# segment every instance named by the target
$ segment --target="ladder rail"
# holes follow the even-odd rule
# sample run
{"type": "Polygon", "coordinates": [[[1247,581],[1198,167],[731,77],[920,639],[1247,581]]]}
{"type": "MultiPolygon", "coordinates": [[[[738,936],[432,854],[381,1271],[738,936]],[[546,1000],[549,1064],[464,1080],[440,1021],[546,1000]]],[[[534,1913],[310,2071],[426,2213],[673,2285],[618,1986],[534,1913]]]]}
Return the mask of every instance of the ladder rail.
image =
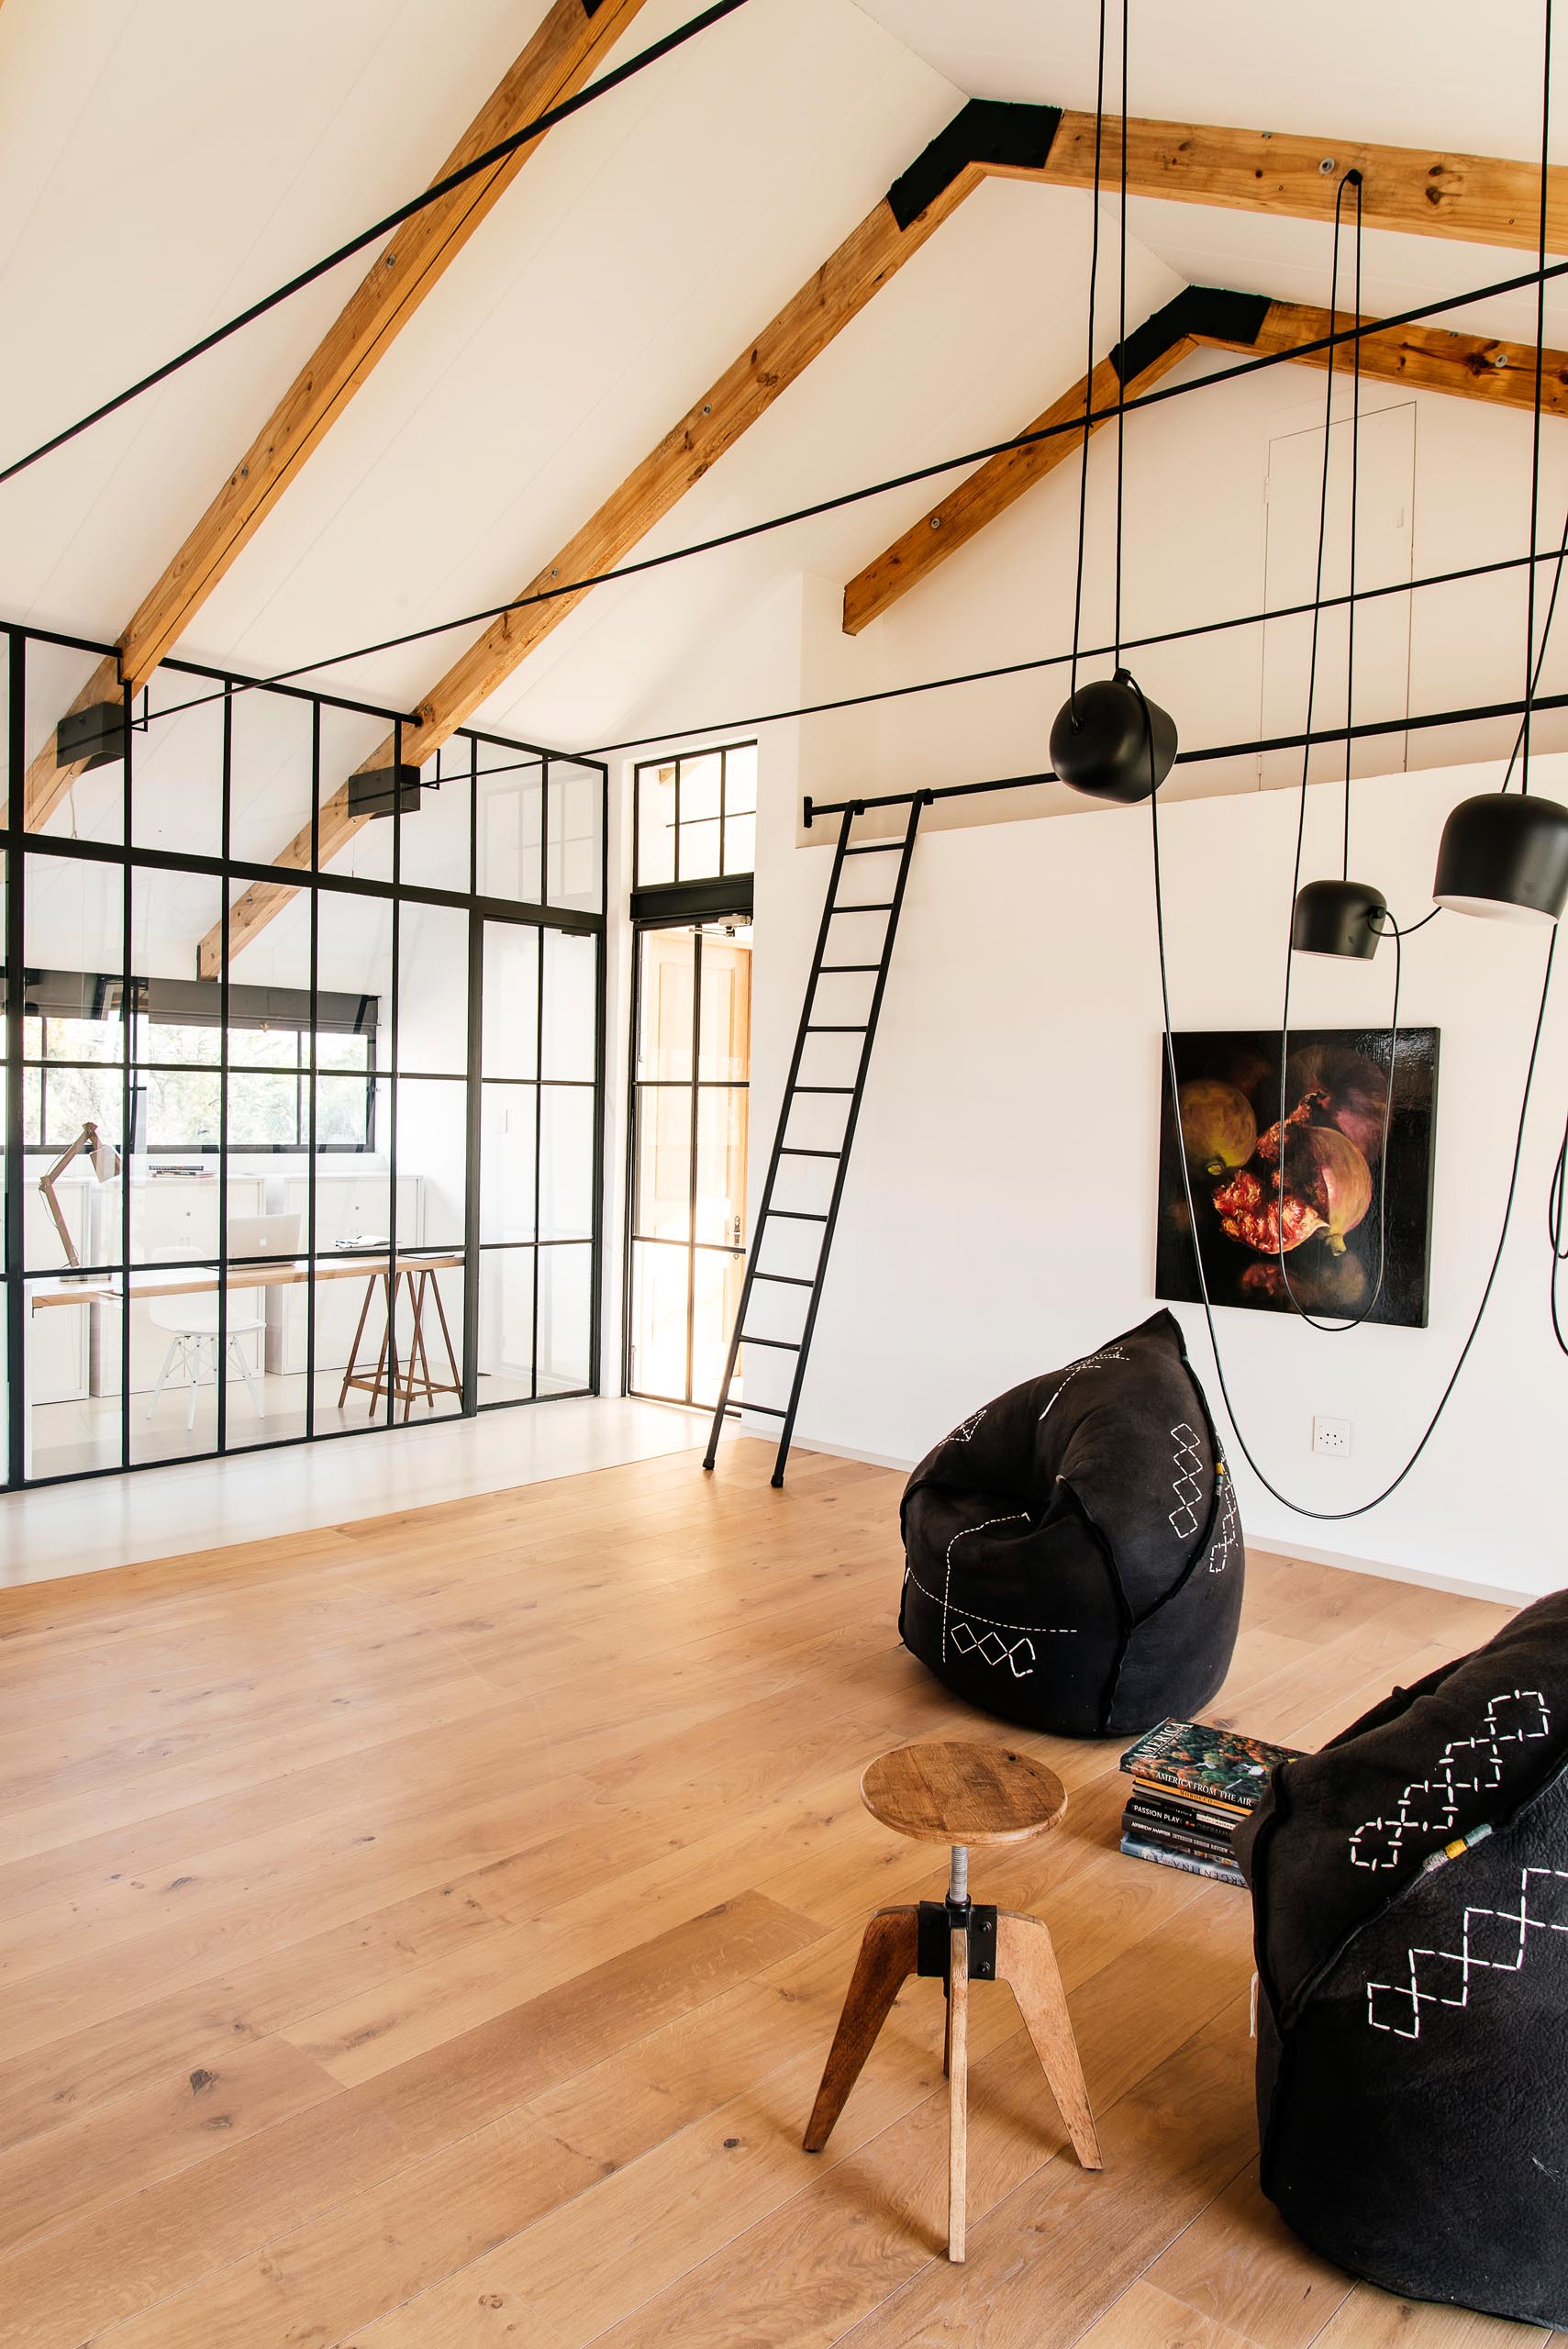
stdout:
{"type": "Polygon", "coordinates": [[[771,1484],[782,1487],[816,1323],[823,1293],[858,1120],[865,1088],[921,812],[926,801],[918,796],[912,802],[890,907],[880,966],[873,991],[853,1095],[851,1101],[817,1267],[771,1484]]]}
{"type": "Polygon", "coordinates": [[[784,1140],[793,1097],[808,1039],[811,1012],[831,928],[838,910],[835,902],[857,807],[851,804],[843,813],[813,957],[755,1227],[755,1242],[748,1253],[742,1286],[703,1465],[712,1472],[741,1342],[746,1316],[755,1282],[756,1264],[784,1152],[784,1140]]]}
{"type": "Polygon", "coordinates": [[[791,1442],[881,1011],[920,816],[928,798],[922,794],[912,801],[904,841],[873,847],[851,846],[850,836],[855,816],[865,811],[862,803],[851,803],[844,811],[763,1188],[704,1464],[712,1471],[756,1281],[762,1279],[811,1289],[800,1341],[754,1341],[796,1356],[787,1407],[742,1406],[784,1422],[771,1484],[781,1486],[791,1442]],[[815,1272],[810,1279],[758,1273],[758,1264],[771,1214],[785,1219],[820,1222],[824,1227],[815,1272]],[[795,1097],[805,1093],[830,1091],[849,1095],[849,1107],[840,1143],[835,1151],[806,1151],[786,1145],[785,1138],[795,1097]],[[836,1159],[837,1170],[826,1211],[818,1215],[772,1207],[779,1167],[785,1155],[836,1159]],[[800,1069],[810,1035],[825,1032],[860,1032],[862,1038],[854,1085],[840,1088],[801,1085],[800,1069]],[[824,974],[851,968],[877,974],[865,1024],[814,1023],[812,1016],[818,982],[824,974]],[[826,960],[832,922],[841,915],[867,911],[887,915],[879,961],[873,963],[833,964],[826,960]],[[862,852],[899,856],[891,898],[873,905],[839,904],[838,893],[847,856],[862,852]]]}

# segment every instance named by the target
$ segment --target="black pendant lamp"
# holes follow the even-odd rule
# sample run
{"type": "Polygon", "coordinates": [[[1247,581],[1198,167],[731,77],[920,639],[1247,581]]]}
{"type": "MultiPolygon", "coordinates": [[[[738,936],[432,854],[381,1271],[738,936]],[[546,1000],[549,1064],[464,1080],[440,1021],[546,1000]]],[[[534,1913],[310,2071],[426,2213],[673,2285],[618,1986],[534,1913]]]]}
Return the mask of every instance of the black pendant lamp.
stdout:
{"type": "Polygon", "coordinates": [[[1293,912],[1291,943],[1296,952],[1322,955],[1370,959],[1375,954],[1387,906],[1384,894],[1371,884],[1328,878],[1307,883],[1298,890],[1293,912]]]}
{"type": "Polygon", "coordinates": [[[1529,510],[1530,554],[1527,573],[1525,693],[1521,728],[1500,790],[1466,798],[1451,810],[1441,835],[1433,887],[1437,906],[1456,912],[1516,922],[1556,922],[1568,904],[1568,808],[1529,794],[1530,727],[1556,602],[1555,585],[1537,651],[1535,554],[1538,534],[1541,450],[1545,282],[1548,233],[1551,7],[1546,0],[1540,144],[1540,267],[1536,281],[1537,351],[1529,510]],[[1520,792],[1512,796],[1507,789],[1517,763],[1520,770],[1520,792]]]}
{"type": "Polygon", "coordinates": [[[1446,909],[1486,918],[1524,922],[1556,921],[1568,903],[1568,811],[1559,803],[1537,796],[1492,792],[1467,798],[1451,810],[1442,830],[1433,889],[1434,900],[1446,909]]]}
{"type": "Polygon", "coordinates": [[[1171,771],[1177,749],[1177,729],[1167,711],[1144,697],[1126,668],[1118,668],[1112,678],[1089,683],[1072,695],[1056,716],[1050,737],[1051,763],[1058,778],[1085,795],[1115,804],[1135,804],[1147,798],[1171,771]]]}
{"type": "MultiPolygon", "coordinates": [[[[1299,887],[1293,908],[1291,940],[1293,952],[1369,961],[1375,955],[1387,911],[1386,898],[1374,885],[1350,879],[1348,872],[1351,784],[1351,755],[1353,704],[1357,534],[1356,489],[1358,476],[1361,364],[1359,340],[1351,347],[1351,491],[1348,601],[1344,807],[1345,867],[1341,877],[1314,880],[1299,887]]],[[[1304,812],[1311,740],[1313,686],[1316,678],[1333,422],[1333,353],[1330,350],[1326,389],[1323,462],[1318,524],[1318,564],[1302,780],[1304,812]]],[[[1356,195],[1354,309],[1360,317],[1363,183],[1359,170],[1345,173],[1336,195],[1330,285],[1330,313],[1337,317],[1341,208],[1348,190],[1356,195]]]]}
{"type": "Polygon", "coordinates": [[[1095,366],[1095,300],[1100,234],[1100,160],[1105,141],[1105,70],[1106,49],[1106,0],[1100,0],[1099,65],[1097,81],[1082,459],[1079,485],[1071,689],[1050,730],[1050,762],[1056,777],[1079,792],[1109,804],[1130,805],[1150,799],[1169,773],[1177,754],[1177,728],[1168,713],[1145,696],[1120,658],[1123,631],[1123,528],[1125,499],[1125,405],[1129,360],[1127,325],[1128,13],[1124,0],[1121,28],[1120,198],[1118,212],[1118,340],[1109,357],[1117,378],[1115,533],[1113,544],[1115,670],[1112,676],[1079,686],[1078,677],[1086,534],[1088,470],[1095,366]]]}

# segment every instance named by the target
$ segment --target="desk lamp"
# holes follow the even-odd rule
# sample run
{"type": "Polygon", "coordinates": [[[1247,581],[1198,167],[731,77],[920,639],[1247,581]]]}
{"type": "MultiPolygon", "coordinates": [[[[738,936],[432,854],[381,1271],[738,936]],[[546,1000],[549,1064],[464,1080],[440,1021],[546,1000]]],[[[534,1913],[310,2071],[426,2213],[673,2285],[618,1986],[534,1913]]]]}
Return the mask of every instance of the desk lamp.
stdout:
{"type": "Polygon", "coordinates": [[[95,1179],[102,1185],[116,1179],[120,1171],[120,1152],[115,1146],[101,1140],[95,1121],[86,1120],[81,1132],[39,1179],[39,1186],[65,1252],[68,1264],[73,1271],[80,1271],[80,1260],[56,1195],[55,1185],[77,1154],[87,1153],[95,1179]]]}

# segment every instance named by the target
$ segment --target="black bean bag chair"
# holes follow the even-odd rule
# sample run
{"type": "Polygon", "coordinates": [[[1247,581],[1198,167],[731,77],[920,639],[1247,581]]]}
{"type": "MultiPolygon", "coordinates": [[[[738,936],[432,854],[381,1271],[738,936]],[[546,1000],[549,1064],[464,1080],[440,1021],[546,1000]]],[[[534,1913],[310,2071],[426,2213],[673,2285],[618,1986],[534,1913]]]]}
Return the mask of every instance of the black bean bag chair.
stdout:
{"type": "Polygon", "coordinates": [[[1533,1604],[1486,1646],[1392,1696],[1317,1754],[1284,1765],[1237,1841],[1253,1893],[1259,1986],[1257,2086],[1263,2188],[1297,2234],[1340,2266],[1400,2296],[1450,2303],[1546,2327],[1568,2327],[1568,1592],[1533,1604]]]}
{"type": "Polygon", "coordinates": [[[1009,1720],[1071,1737],[1133,1736],[1168,1716],[1195,1714],[1219,1689],[1234,1646],[1242,1595],[1243,1545],[1232,1484],[1175,1319],[1163,1310],[1095,1353],[1015,1388],[966,1419],[914,1471],[902,1499],[901,1520],[906,1559],[899,1626],[906,1646],[960,1697],[1009,1720]]]}

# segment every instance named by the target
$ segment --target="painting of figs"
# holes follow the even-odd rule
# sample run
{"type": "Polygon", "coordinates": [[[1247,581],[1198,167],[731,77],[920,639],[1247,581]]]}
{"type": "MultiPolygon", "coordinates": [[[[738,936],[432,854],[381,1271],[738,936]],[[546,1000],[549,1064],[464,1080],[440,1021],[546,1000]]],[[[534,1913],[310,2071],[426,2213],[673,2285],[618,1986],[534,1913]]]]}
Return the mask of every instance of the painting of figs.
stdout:
{"type": "Polygon", "coordinates": [[[1431,1188],[1440,1031],[1428,1028],[1387,1030],[1299,1030],[1286,1039],[1283,1085],[1278,1031],[1195,1031],[1173,1037],[1178,1095],[1173,1103],[1168,1074],[1162,1086],[1155,1293],[1164,1300],[1199,1301],[1187,1189],[1212,1304],[1421,1328],[1427,1323],[1431,1188]]]}

